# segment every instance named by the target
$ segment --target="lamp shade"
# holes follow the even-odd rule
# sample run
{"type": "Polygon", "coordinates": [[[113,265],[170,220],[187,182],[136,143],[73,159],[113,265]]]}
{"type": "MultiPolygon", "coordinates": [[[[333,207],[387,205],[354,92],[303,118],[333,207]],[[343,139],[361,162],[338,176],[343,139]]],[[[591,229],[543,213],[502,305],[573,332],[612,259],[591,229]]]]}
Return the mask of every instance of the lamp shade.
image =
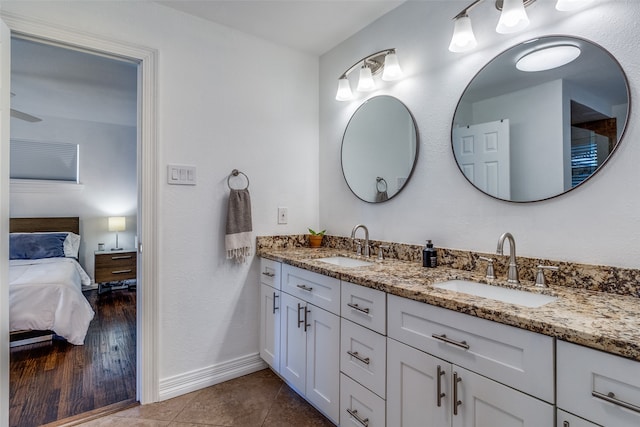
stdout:
{"type": "Polygon", "coordinates": [[[371,69],[367,66],[363,66],[360,70],[359,79],[357,87],[357,91],[366,92],[371,91],[375,89],[375,84],[373,80],[371,69]]]}
{"type": "Polygon", "coordinates": [[[125,217],[109,217],[108,220],[108,227],[109,231],[117,232],[126,230],[126,222],[125,217]]]}
{"type": "Polygon", "coordinates": [[[556,9],[560,11],[569,11],[578,9],[592,2],[594,0],[558,0],[556,5],[556,9]]]}
{"type": "Polygon", "coordinates": [[[468,15],[463,15],[455,20],[454,31],[451,42],[449,46],[449,51],[454,52],[464,52],[473,49],[477,46],[477,41],[473,32],[471,21],[468,15]]]}
{"type": "Polygon", "coordinates": [[[392,51],[385,56],[384,69],[382,77],[382,80],[387,81],[393,81],[402,78],[403,74],[398,61],[396,53],[392,51]]]}
{"type": "Polygon", "coordinates": [[[502,10],[498,24],[496,28],[496,32],[503,34],[511,33],[523,30],[525,28],[529,25],[529,20],[526,13],[523,0],[504,0],[502,10]]]}
{"type": "Polygon", "coordinates": [[[335,99],[338,101],[347,101],[353,99],[353,93],[352,93],[349,81],[347,77],[343,77],[338,80],[338,88],[335,99]]]}

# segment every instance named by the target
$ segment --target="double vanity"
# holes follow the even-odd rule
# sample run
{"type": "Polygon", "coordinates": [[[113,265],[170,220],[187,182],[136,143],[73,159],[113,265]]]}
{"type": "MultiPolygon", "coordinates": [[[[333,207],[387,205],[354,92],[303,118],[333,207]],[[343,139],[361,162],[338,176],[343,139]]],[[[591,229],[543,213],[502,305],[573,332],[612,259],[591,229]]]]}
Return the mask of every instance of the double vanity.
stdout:
{"type": "Polygon", "coordinates": [[[394,244],[390,251],[396,256],[383,259],[359,257],[347,249],[349,240],[327,236],[329,247],[311,249],[265,237],[259,238],[261,301],[260,355],[287,383],[338,426],[434,426],[630,427],[640,425],[640,300],[637,296],[600,292],[549,281],[549,288],[536,287],[527,275],[519,285],[507,282],[506,259],[497,259],[496,279],[486,279],[483,263],[475,269],[457,269],[448,252],[443,250],[441,267],[424,269],[416,259],[416,249],[394,244]]]}

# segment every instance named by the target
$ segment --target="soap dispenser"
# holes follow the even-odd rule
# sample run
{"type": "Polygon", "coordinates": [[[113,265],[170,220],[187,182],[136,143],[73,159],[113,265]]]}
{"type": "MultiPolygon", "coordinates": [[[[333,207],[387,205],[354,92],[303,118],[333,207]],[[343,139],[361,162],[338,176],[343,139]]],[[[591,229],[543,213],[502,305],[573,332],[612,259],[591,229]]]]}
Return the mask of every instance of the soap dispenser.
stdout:
{"type": "Polygon", "coordinates": [[[437,267],[437,250],[433,246],[432,240],[427,240],[426,246],[423,250],[423,267],[428,267],[433,268],[437,267]]]}

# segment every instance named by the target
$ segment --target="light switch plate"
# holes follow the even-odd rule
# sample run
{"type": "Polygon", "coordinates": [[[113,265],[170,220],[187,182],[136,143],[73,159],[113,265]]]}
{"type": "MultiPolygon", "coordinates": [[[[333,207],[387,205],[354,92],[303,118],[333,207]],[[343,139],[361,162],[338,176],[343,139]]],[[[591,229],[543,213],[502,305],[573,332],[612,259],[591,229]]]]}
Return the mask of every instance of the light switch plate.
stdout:
{"type": "Polygon", "coordinates": [[[287,224],[288,222],[288,208],[286,207],[279,207],[278,210],[278,224],[287,224]]]}
{"type": "Polygon", "coordinates": [[[185,165],[167,164],[167,180],[168,184],[175,185],[196,185],[196,167],[191,165],[185,165]]]}

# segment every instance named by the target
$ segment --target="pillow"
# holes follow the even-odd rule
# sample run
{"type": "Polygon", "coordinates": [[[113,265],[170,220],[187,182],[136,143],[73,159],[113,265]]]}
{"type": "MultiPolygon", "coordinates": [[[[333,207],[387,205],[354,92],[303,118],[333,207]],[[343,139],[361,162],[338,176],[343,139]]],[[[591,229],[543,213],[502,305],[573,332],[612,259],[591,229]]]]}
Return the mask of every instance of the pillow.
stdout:
{"type": "Polygon", "coordinates": [[[12,233],[10,236],[10,259],[35,259],[59,257],[65,257],[64,242],[67,237],[67,233],[12,233]]]}
{"type": "Polygon", "coordinates": [[[44,234],[65,234],[66,236],[63,247],[64,251],[64,257],[68,257],[78,259],[79,253],[79,249],[81,240],[81,236],[72,232],[41,232],[37,233],[11,233],[11,235],[25,234],[29,235],[44,234]]]}

